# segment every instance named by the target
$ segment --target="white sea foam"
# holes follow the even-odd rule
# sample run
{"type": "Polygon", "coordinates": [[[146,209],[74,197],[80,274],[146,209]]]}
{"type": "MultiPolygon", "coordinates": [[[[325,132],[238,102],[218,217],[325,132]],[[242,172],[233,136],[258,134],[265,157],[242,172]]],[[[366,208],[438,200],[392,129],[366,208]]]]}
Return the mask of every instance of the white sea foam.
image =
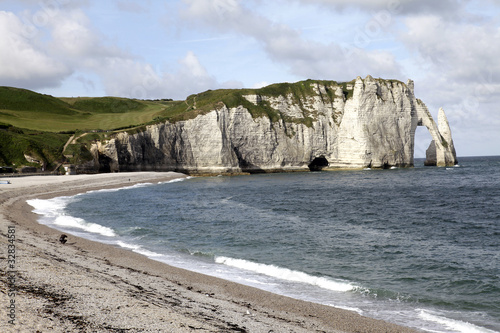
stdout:
{"type": "Polygon", "coordinates": [[[188,177],[184,178],[177,178],[167,181],[162,182],[158,182],[158,184],[165,184],[172,183],[181,182],[187,179],[191,179],[193,177],[188,177]]]}
{"type": "Polygon", "coordinates": [[[475,325],[470,323],[445,317],[440,314],[432,312],[428,310],[418,309],[420,310],[419,317],[427,321],[433,322],[442,325],[447,328],[462,333],[497,333],[497,332],[484,328],[475,325]]]}
{"type": "Polygon", "coordinates": [[[134,251],[136,252],[150,258],[155,258],[163,256],[163,254],[158,253],[154,252],[141,248],[141,249],[134,251]]]}
{"type": "Polygon", "coordinates": [[[336,281],[326,278],[313,276],[300,271],[296,271],[272,265],[262,264],[240,259],[236,259],[225,257],[216,257],[215,259],[216,263],[223,264],[229,266],[254,272],[283,280],[308,284],[316,286],[325,289],[341,292],[346,292],[354,289],[354,286],[346,282],[336,281]]]}
{"type": "Polygon", "coordinates": [[[43,216],[42,222],[49,225],[52,224],[61,227],[79,229],[87,232],[109,237],[115,237],[116,235],[113,229],[94,223],[90,223],[80,218],[73,217],[65,214],[64,209],[69,202],[73,201],[73,197],[56,197],[56,198],[44,200],[40,199],[27,200],[28,204],[35,208],[32,211],[43,216]]]}
{"type": "Polygon", "coordinates": [[[113,229],[94,223],[90,223],[80,218],[65,215],[61,215],[55,218],[54,224],[62,227],[66,227],[84,230],[85,231],[91,233],[99,234],[103,236],[111,237],[115,237],[116,235],[113,229]]]}
{"type": "Polygon", "coordinates": [[[135,251],[133,250],[138,250],[142,247],[141,246],[134,244],[132,244],[126,243],[122,241],[118,241],[116,244],[123,248],[129,249],[135,251]]]}
{"type": "Polygon", "coordinates": [[[272,283],[260,281],[256,279],[244,278],[243,279],[244,281],[253,285],[270,286],[277,286],[277,284],[276,283],[272,283]]]}
{"type": "Polygon", "coordinates": [[[59,197],[55,198],[46,200],[38,199],[27,200],[27,203],[34,208],[33,212],[42,215],[49,217],[56,217],[60,215],[62,210],[66,207],[71,197],[59,197]]]}
{"type": "Polygon", "coordinates": [[[161,254],[147,250],[136,244],[132,244],[126,243],[122,241],[117,241],[116,244],[121,247],[124,248],[132,250],[132,251],[143,255],[147,257],[153,258],[162,256],[162,254],[161,254]]]}
{"type": "Polygon", "coordinates": [[[140,183],[129,186],[126,186],[118,188],[104,189],[103,189],[88,191],[85,193],[96,193],[117,192],[123,190],[139,188],[149,186],[154,184],[151,183],[140,183]]]}
{"type": "Polygon", "coordinates": [[[361,315],[363,314],[363,310],[359,309],[360,308],[346,306],[333,304],[328,304],[326,305],[331,306],[337,308],[346,310],[355,312],[361,315]]]}

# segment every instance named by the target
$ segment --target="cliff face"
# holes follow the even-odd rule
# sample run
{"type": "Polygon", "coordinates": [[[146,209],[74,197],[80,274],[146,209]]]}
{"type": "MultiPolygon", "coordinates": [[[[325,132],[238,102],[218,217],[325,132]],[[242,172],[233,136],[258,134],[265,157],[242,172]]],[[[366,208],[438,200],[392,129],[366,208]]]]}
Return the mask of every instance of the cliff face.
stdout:
{"type": "Polygon", "coordinates": [[[90,147],[94,158],[92,167],[102,172],[111,171],[176,170],[191,173],[227,173],[285,171],[314,169],[413,166],[414,142],[416,126],[427,126],[435,142],[436,165],[452,165],[457,163],[448,123],[438,128],[424,104],[415,98],[412,80],[407,83],[368,78],[358,78],[350,83],[342,84],[331,82],[302,82],[311,93],[261,94],[259,90],[252,94],[242,95],[246,103],[230,107],[223,103],[217,103],[213,110],[190,120],[172,123],[167,122],[149,126],[143,131],[133,134],[122,132],[105,142],[97,142],[90,147]],[[273,113],[276,117],[252,115],[249,109],[260,109],[273,113]]]}

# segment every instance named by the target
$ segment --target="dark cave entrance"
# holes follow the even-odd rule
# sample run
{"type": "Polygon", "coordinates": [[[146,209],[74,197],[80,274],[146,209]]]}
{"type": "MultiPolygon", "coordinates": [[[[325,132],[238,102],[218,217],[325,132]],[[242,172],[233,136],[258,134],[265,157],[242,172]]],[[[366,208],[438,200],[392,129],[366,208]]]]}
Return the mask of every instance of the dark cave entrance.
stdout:
{"type": "Polygon", "coordinates": [[[322,156],[315,158],[308,166],[310,170],[311,171],[320,171],[324,168],[330,165],[328,161],[324,156],[322,156]]]}
{"type": "Polygon", "coordinates": [[[111,165],[112,159],[107,156],[103,155],[104,154],[99,154],[98,158],[99,162],[99,173],[110,173],[111,171],[111,165]]]}

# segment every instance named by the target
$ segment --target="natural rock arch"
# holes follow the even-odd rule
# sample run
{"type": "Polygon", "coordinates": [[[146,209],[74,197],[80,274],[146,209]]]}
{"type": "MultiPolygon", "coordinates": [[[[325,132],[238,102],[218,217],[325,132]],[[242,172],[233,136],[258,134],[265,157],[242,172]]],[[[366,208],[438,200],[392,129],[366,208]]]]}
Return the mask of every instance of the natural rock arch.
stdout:
{"type": "MultiPolygon", "coordinates": [[[[438,125],[434,120],[429,112],[426,108],[417,108],[417,126],[424,126],[427,128],[433,139],[430,144],[426,152],[426,159],[424,163],[427,166],[448,166],[457,164],[456,154],[449,124],[444,111],[441,107],[438,114],[438,125]]],[[[415,130],[413,130],[413,140],[414,142],[415,134],[415,130]]]]}

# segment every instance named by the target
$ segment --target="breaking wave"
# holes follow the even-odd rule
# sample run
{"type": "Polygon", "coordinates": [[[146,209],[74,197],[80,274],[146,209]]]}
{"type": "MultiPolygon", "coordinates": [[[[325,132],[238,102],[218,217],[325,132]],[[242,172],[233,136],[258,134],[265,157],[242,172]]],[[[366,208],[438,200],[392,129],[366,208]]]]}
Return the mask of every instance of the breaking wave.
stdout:
{"type": "Polygon", "coordinates": [[[262,264],[240,259],[235,259],[227,257],[216,257],[215,259],[216,263],[222,264],[233,267],[246,270],[287,281],[303,283],[313,285],[321,288],[339,292],[346,292],[355,289],[355,286],[347,282],[338,280],[338,281],[323,277],[312,276],[306,273],[272,265],[262,264]]]}

